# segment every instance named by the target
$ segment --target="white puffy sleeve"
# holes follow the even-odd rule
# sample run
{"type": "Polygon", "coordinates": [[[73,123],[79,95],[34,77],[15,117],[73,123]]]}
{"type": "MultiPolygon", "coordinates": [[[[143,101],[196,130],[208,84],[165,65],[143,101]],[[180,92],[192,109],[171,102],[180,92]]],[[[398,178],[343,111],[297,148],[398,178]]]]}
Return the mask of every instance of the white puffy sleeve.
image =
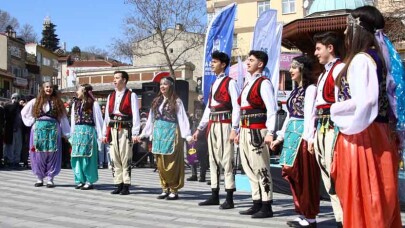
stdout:
{"type": "Polygon", "coordinates": [[[152,135],[153,129],[153,125],[154,125],[153,121],[154,117],[154,114],[151,108],[148,115],[148,118],[146,123],[143,129],[141,135],[140,133],[139,137],[144,138],[150,137],[152,135]]]}
{"type": "Polygon", "coordinates": [[[71,108],[71,114],[70,118],[71,126],[70,124],[71,130],[71,135],[73,134],[75,127],[75,102],[73,102],[71,108]]]}
{"type": "Polygon", "coordinates": [[[378,113],[378,104],[379,86],[375,62],[370,56],[364,53],[360,53],[355,56],[350,64],[347,73],[347,77],[351,94],[351,99],[335,103],[331,107],[331,118],[335,124],[339,127],[341,132],[348,135],[356,134],[361,132],[369,126],[375,119],[378,113]]]}
{"type": "Polygon", "coordinates": [[[260,88],[260,93],[265,104],[267,110],[267,114],[266,127],[268,131],[267,135],[268,134],[273,134],[271,133],[273,130],[275,125],[275,121],[277,109],[277,103],[275,97],[274,90],[270,80],[263,80],[263,81],[260,88]]]}
{"type": "Polygon", "coordinates": [[[95,101],[93,104],[93,120],[95,124],[96,132],[97,130],[97,135],[99,139],[102,139],[103,135],[102,133],[103,127],[103,119],[101,109],[99,103],[95,101]]]}
{"type": "Polygon", "coordinates": [[[314,139],[315,131],[315,126],[314,128],[315,122],[315,115],[313,115],[315,107],[315,100],[317,92],[317,88],[315,85],[311,85],[309,86],[308,86],[305,93],[304,108],[304,131],[302,137],[302,138],[308,142],[312,143],[314,139]]]}
{"type": "Polygon", "coordinates": [[[32,114],[33,109],[36,99],[33,99],[27,103],[21,111],[21,116],[24,124],[28,127],[32,126],[34,124],[35,120],[35,119],[32,114]]]}
{"type": "Polygon", "coordinates": [[[183,138],[187,140],[188,141],[190,141],[192,137],[191,135],[190,126],[189,120],[187,115],[183,104],[181,100],[179,99],[178,98],[176,102],[177,108],[177,118],[180,130],[181,136],[183,138]]]}
{"type": "Polygon", "coordinates": [[[69,121],[66,115],[64,113],[62,117],[60,120],[60,128],[61,126],[62,135],[66,137],[70,137],[70,126],[69,121]]]}
{"type": "Polygon", "coordinates": [[[282,127],[278,132],[277,130],[277,140],[282,141],[284,141],[284,136],[287,126],[287,125],[289,121],[290,117],[289,115],[290,115],[288,111],[285,113],[287,114],[282,127]]]}

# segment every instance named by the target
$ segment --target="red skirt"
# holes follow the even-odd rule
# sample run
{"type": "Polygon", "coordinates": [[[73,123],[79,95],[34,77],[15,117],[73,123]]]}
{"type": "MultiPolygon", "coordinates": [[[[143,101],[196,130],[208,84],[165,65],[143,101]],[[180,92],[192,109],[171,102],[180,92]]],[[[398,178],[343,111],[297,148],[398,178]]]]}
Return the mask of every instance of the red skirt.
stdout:
{"type": "Polygon", "coordinates": [[[318,165],[316,159],[315,155],[308,152],[307,147],[307,142],[304,140],[302,140],[296,158],[292,167],[288,166],[283,166],[282,171],[282,177],[289,182],[293,197],[295,207],[295,211],[299,214],[304,216],[309,219],[315,219],[317,214],[319,213],[320,195],[319,188],[320,190],[320,170],[318,165]]]}
{"type": "Polygon", "coordinates": [[[362,227],[385,228],[391,228],[402,227],[398,194],[398,161],[399,157],[396,138],[386,123],[372,123],[369,127],[359,134],[349,135],[339,134],[336,144],[334,157],[331,174],[335,181],[336,192],[342,205],[343,213],[343,227],[347,228],[351,227],[356,228],[362,227]]]}

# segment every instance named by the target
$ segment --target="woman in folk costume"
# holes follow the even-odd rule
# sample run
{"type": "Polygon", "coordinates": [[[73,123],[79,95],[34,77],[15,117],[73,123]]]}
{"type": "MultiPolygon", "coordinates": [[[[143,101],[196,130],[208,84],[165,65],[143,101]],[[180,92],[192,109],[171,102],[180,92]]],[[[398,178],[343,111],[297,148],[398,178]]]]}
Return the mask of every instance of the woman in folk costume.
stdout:
{"type": "Polygon", "coordinates": [[[182,138],[192,141],[189,121],[184,107],[182,102],[175,92],[175,80],[171,77],[165,77],[160,82],[160,91],[158,95],[153,101],[146,125],[138,139],[138,141],[142,138],[152,136],[152,151],[156,156],[157,167],[160,175],[160,181],[163,191],[157,198],[162,199],[174,200],[178,199],[178,190],[184,186],[184,146],[182,138]]]}
{"type": "Polygon", "coordinates": [[[92,86],[88,84],[84,84],[78,87],[76,101],[72,104],[71,121],[71,135],[70,142],[72,146],[71,159],[71,164],[77,186],[74,188],[85,190],[93,189],[93,185],[98,179],[98,139],[102,139],[102,128],[103,120],[101,110],[99,105],[92,93],[92,86]]]}
{"type": "Polygon", "coordinates": [[[43,186],[43,179],[47,177],[47,187],[54,187],[53,178],[60,173],[61,165],[62,146],[61,137],[69,137],[70,132],[70,128],[64,105],[57,92],[54,90],[51,82],[45,82],[42,87],[36,99],[33,99],[25,105],[21,112],[23,121],[26,126],[32,126],[30,137],[30,157],[32,170],[37,179],[35,187],[43,186]]]}
{"type": "Polygon", "coordinates": [[[336,192],[342,205],[343,213],[343,227],[402,227],[398,194],[398,146],[395,133],[390,126],[392,110],[389,104],[386,84],[388,80],[387,75],[387,64],[390,58],[383,55],[382,48],[386,45],[378,41],[384,26],[384,18],[378,10],[370,5],[355,9],[348,17],[348,26],[345,33],[348,54],[345,60],[346,64],[336,80],[339,90],[338,95],[339,101],[331,106],[331,117],[340,132],[336,142],[334,158],[331,174],[335,181],[336,192]]]}
{"type": "Polygon", "coordinates": [[[280,158],[280,165],[282,165],[282,176],[289,182],[293,197],[295,207],[295,211],[299,214],[299,218],[287,222],[288,225],[298,227],[316,227],[316,216],[319,212],[320,195],[319,191],[320,179],[320,171],[314,154],[309,152],[307,146],[308,139],[313,136],[312,127],[314,124],[312,117],[316,93],[316,86],[314,85],[316,78],[311,74],[312,66],[312,61],[306,56],[298,56],[293,59],[290,69],[291,78],[299,85],[292,91],[287,101],[288,116],[276,140],[271,143],[271,149],[275,149],[280,144],[284,141],[283,148],[280,158]]]}

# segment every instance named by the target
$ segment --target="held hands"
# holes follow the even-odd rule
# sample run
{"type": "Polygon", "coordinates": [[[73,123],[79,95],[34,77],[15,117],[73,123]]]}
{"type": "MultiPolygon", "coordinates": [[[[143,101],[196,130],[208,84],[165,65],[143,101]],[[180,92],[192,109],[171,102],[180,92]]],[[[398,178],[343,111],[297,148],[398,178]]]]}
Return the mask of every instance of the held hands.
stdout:
{"type": "Polygon", "coordinates": [[[239,144],[240,135],[238,133],[237,135],[235,131],[236,136],[234,138],[234,142],[236,145],[240,145],[239,144]]]}
{"type": "Polygon", "coordinates": [[[308,151],[312,154],[314,154],[314,143],[312,142],[308,142],[308,151]]]}
{"type": "Polygon", "coordinates": [[[192,136],[192,139],[194,142],[197,141],[198,136],[199,132],[198,128],[192,136]]]}
{"type": "Polygon", "coordinates": [[[104,144],[108,144],[107,137],[103,137],[102,140],[102,141],[104,144]]]}
{"type": "Polygon", "coordinates": [[[269,134],[267,135],[266,135],[264,140],[267,145],[270,146],[271,146],[271,144],[273,141],[273,135],[269,134]]]}
{"type": "Polygon", "coordinates": [[[270,149],[273,151],[275,151],[277,147],[281,144],[281,141],[277,139],[273,141],[270,145],[270,149]]]}
{"type": "Polygon", "coordinates": [[[229,137],[230,142],[234,142],[237,135],[236,130],[232,129],[229,137]]]}

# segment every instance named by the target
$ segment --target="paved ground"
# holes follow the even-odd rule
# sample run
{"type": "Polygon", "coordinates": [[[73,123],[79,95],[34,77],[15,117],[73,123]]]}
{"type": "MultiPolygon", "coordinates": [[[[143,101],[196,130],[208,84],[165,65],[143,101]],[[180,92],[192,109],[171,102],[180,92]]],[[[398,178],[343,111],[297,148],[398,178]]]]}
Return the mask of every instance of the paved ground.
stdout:
{"type": "MultiPolygon", "coordinates": [[[[111,171],[107,169],[99,169],[100,179],[95,190],[84,191],[74,189],[73,176],[71,170],[63,169],[60,175],[55,178],[56,188],[48,189],[44,187],[34,188],[35,179],[30,170],[0,170],[0,221],[0,227],[130,227],[286,227],[286,221],[295,218],[291,196],[276,193],[273,207],[275,217],[264,219],[252,219],[248,216],[239,216],[238,211],[246,209],[250,205],[251,199],[249,193],[236,192],[235,197],[236,208],[231,210],[219,210],[217,206],[199,207],[198,202],[206,198],[210,192],[206,183],[192,182],[186,182],[185,186],[180,193],[180,199],[176,201],[159,200],[155,198],[160,192],[158,174],[147,168],[135,168],[133,172],[131,194],[127,196],[111,195],[110,192],[113,188],[112,183],[111,171]]],[[[321,212],[318,218],[318,227],[333,227],[334,223],[333,216],[329,202],[322,201],[321,206],[321,212]]],[[[225,192],[222,192],[222,200],[225,192]]]]}

